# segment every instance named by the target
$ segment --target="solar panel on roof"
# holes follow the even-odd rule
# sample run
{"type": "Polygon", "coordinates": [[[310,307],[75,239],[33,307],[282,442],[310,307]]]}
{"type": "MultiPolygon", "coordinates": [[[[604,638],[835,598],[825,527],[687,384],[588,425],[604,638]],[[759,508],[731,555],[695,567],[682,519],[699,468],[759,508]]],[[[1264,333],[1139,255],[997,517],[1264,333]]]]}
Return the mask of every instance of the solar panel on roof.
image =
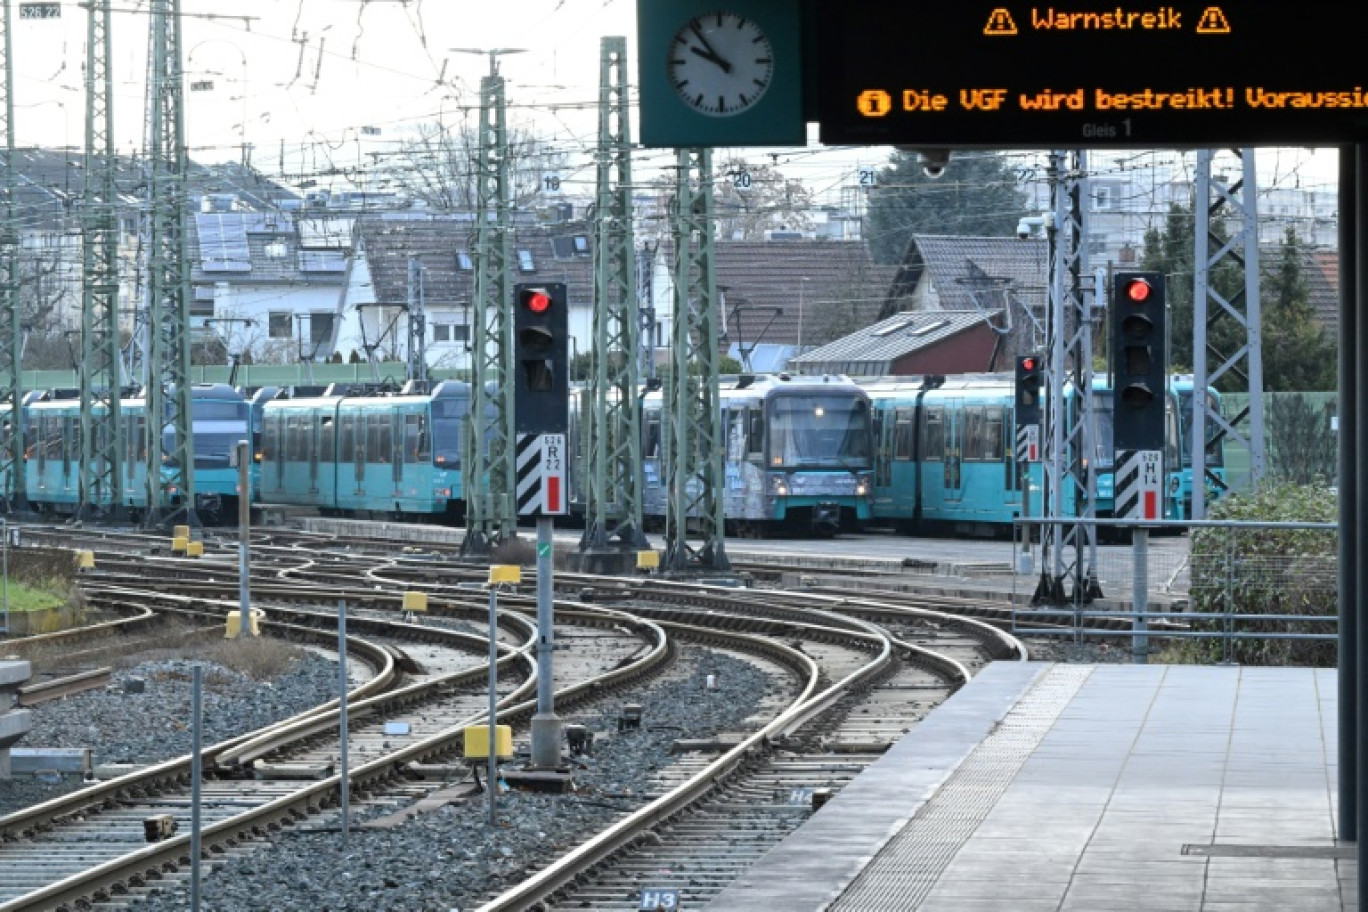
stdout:
{"type": "Polygon", "coordinates": [[[201,267],[204,272],[246,272],[251,270],[245,219],[240,213],[196,213],[196,221],[199,238],[201,267]]]}

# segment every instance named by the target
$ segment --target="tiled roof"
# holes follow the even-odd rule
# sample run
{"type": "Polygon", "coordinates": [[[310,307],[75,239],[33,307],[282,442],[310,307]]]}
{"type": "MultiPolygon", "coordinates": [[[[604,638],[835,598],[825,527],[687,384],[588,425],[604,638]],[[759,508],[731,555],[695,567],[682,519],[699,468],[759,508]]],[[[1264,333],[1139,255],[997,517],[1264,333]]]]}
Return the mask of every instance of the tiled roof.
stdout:
{"type": "Polygon", "coordinates": [[[719,241],[716,245],[716,282],[725,297],[728,338],[733,342],[795,345],[800,341],[806,346],[823,343],[873,321],[888,289],[896,268],[874,264],[865,243],[856,241],[795,240],[791,241],[719,241]]]}
{"type": "MultiPolygon", "coordinates": [[[[461,268],[459,253],[469,253],[474,242],[475,225],[471,215],[431,215],[416,217],[392,218],[369,215],[358,220],[359,235],[369,263],[377,302],[391,304],[406,302],[408,294],[408,261],[417,256],[424,269],[423,285],[425,301],[431,306],[463,304],[473,299],[475,272],[461,268]]],[[[566,282],[569,302],[582,305],[592,303],[593,270],[592,245],[582,245],[583,253],[576,253],[575,236],[589,238],[591,230],[582,223],[566,223],[549,226],[526,226],[516,228],[509,248],[514,281],[566,282]],[[553,238],[570,237],[570,245],[561,244],[561,253],[570,253],[569,258],[557,258],[553,238]],[[520,271],[522,250],[530,254],[531,272],[520,271]]]]}
{"type": "MultiPolygon", "coordinates": [[[[85,181],[85,154],[80,149],[24,148],[15,149],[12,161],[16,182],[15,195],[16,219],[23,230],[49,230],[69,227],[70,219],[78,214],[85,181]]],[[[187,174],[187,194],[195,205],[200,197],[209,194],[232,195],[243,205],[256,209],[265,209],[298,197],[286,188],[237,163],[204,165],[191,162],[187,174]]],[[[121,155],[115,161],[115,186],[130,210],[141,208],[138,201],[147,194],[145,162],[121,155]]]]}
{"type": "Polygon", "coordinates": [[[983,322],[984,316],[978,310],[966,311],[937,311],[903,312],[793,359],[796,364],[811,367],[827,363],[842,363],[854,361],[873,363],[877,368],[867,372],[874,374],[888,374],[895,361],[909,354],[935,345],[945,339],[983,322]]]}
{"type": "Polygon", "coordinates": [[[1001,305],[1004,290],[1031,308],[1043,307],[1047,301],[1048,243],[1043,239],[1031,238],[975,237],[914,235],[903,263],[898,272],[884,313],[901,311],[907,303],[898,300],[910,295],[924,277],[933,284],[942,310],[994,309],[1001,305]]]}

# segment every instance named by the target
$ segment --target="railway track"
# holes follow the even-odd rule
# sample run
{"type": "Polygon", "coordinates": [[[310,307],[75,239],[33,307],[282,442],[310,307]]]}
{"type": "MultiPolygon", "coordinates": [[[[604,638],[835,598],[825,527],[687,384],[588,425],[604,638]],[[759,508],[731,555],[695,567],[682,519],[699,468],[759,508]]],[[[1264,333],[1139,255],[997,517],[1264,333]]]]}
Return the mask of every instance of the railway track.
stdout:
{"type": "MultiPolygon", "coordinates": [[[[657,580],[630,581],[558,574],[558,603],[558,639],[587,637],[557,665],[557,681],[570,674],[579,683],[560,690],[556,708],[574,713],[578,700],[601,702],[613,686],[602,681],[621,671],[627,686],[652,674],[669,676],[668,657],[684,642],[749,662],[777,683],[756,699],[753,716],[729,729],[678,739],[676,756],[638,787],[654,800],[617,820],[509,891],[485,896],[485,909],[535,908],[549,902],[636,910],[635,894],[653,872],[667,867],[683,883],[691,907],[705,901],[851,779],[988,660],[1023,656],[1021,645],[989,624],[939,611],[902,593],[853,605],[848,597],[828,593],[730,589],[657,580]],[[594,630],[635,631],[600,677],[568,659],[591,651],[594,630]]],[[[267,608],[268,626],[326,629],[336,614],[328,605],[345,596],[356,631],[387,655],[433,644],[435,624],[462,627],[474,676],[486,673],[476,656],[488,647],[479,634],[487,596],[471,589],[482,569],[348,543],[338,552],[314,536],[304,548],[295,542],[267,544],[254,551],[252,601],[267,608]],[[404,592],[412,587],[428,590],[431,619],[420,625],[394,624],[404,592]]],[[[314,813],[332,813],[341,784],[336,774],[307,783],[258,777],[257,770],[328,769],[338,756],[335,708],[321,708],[274,730],[207,749],[206,797],[223,807],[257,801],[252,813],[213,818],[204,837],[224,859],[275,827],[298,824],[314,813]]],[[[352,770],[351,792],[399,805],[424,791],[405,778],[405,766],[438,764],[453,757],[455,733],[435,731],[437,717],[477,724],[486,698],[483,688],[459,694],[454,669],[353,703],[353,744],[364,744],[366,761],[352,770]],[[411,718],[412,742],[390,751],[365,722],[411,718]],[[449,702],[437,710],[418,695],[443,680],[449,702]]],[[[187,834],[153,845],[128,846],[128,855],[54,885],[0,903],[4,909],[72,908],[90,897],[107,899],[184,866],[187,834]]],[[[139,556],[137,545],[100,553],[100,574],[136,573],[163,588],[175,587],[178,609],[218,617],[235,606],[235,565],[226,557],[195,562],[139,556]]],[[[89,803],[25,824],[0,818],[0,880],[4,879],[6,851],[75,816],[106,818],[135,837],[127,815],[93,813],[89,803]]],[[[504,661],[514,666],[530,651],[532,598],[512,592],[501,598],[504,661]]],[[[530,660],[517,690],[504,694],[500,718],[521,725],[535,704],[515,699],[535,685],[530,660]]],[[[162,782],[148,788],[154,807],[184,807],[184,797],[162,782]]],[[[92,574],[86,584],[94,594],[116,588],[92,574]]]]}

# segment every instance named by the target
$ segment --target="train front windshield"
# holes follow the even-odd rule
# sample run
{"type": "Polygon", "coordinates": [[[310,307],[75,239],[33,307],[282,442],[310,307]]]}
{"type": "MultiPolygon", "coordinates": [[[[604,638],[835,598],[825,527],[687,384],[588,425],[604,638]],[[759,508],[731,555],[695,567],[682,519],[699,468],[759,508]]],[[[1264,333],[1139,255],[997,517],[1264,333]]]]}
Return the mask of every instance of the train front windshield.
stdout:
{"type": "Polygon", "coordinates": [[[437,398],[432,401],[433,453],[433,462],[437,467],[455,469],[461,466],[463,441],[462,428],[468,418],[469,402],[465,398],[449,399],[437,398]]]}
{"type": "MultiPolygon", "coordinates": [[[[250,406],[244,401],[220,401],[199,399],[192,401],[193,443],[195,468],[229,468],[231,451],[239,441],[249,440],[250,434],[248,429],[250,406]]],[[[174,452],[174,434],[168,429],[166,433],[165,447],[167,452],[174,452]]]]}
{"type": "MultiPolygon", "coordinates": [[[[1206,465],[1210,467],[1223,466],[1223,447],[1220,441],[1220,426],[1213,416],[1220,413],[1220,400],[1209,391],[1207,397],[1207,430],[1205,440],[1211,442],[1206,445],[1206,465]]],[[[1192,390],[1180,390],[1178,394],[1180,413],[1180,426],[1181,440],[1180,453],[1181,465],[1185,468],[1191,468],[1192,452],[1191,448],[1193,416],[1192,390]]]]}
{"type": "Polygon", "coordinates": [[[870,408],[867,401],[857,396],[832,395],[828,396],[781,396],[771,400],[769,415],[769,467],[774,468],[840,468],[854,470],[870,470],[872,437],[870,408]]]}

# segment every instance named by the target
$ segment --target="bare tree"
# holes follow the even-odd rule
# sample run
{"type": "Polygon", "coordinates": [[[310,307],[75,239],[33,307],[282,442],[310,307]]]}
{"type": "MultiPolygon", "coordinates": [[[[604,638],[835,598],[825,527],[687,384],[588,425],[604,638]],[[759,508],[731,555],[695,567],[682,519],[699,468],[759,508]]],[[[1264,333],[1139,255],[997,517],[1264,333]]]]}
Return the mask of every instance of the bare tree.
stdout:
{"type": "MultiPolygon", "coordinates": [[[[379,169],[386,174],[392,186],[405,191],[431,208],[446,211],[473,211],[478,201],[477,180],[480,148],[478,130],[467,121],[450,128],[440,123],[420,124],[379,169]]],[[[564,172],[569,156],[526,130],[511,127],[508,131],[509,178],[510,198],[516,208],[531,208],[541,197],[546,177],[564,172]]]]}
{"type": "Polygon", "coordinates": [[[764,240],[766,230],[809,231],[814,227],[810,213],[813,204],[810,191],[799,181],[785,178],[776,168],[769,165],[751,163],[739,157],[725,160],[718,168],[715,178],[715,210],[718,216],[718,238],[744,240],[764,240]]]}

